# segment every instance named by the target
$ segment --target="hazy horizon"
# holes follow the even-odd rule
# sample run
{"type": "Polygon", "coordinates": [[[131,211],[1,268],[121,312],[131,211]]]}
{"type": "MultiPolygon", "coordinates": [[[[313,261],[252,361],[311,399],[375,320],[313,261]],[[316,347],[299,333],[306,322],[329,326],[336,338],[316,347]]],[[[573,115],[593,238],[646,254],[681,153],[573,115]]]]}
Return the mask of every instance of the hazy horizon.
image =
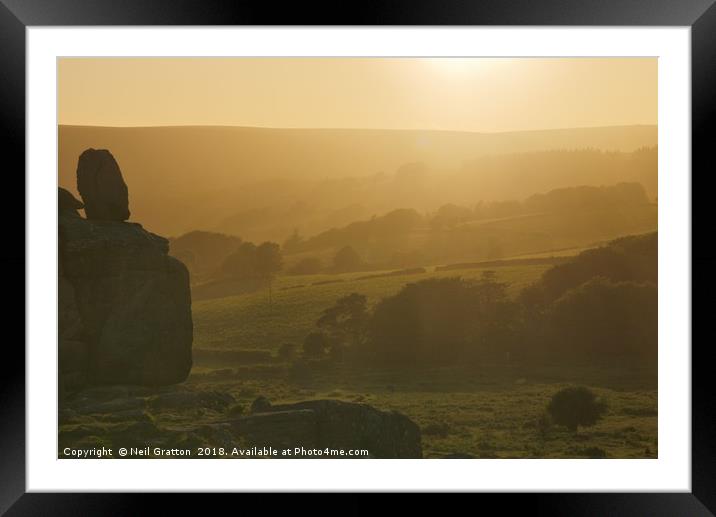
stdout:
{"type": "Polygon", "coordinates": [[[174,235],[194,229],[221,229],[247,238],[283,240],[294,226],[309,234],[399,208],[434,210],[445,204],[520,199],[561,187],[635,181],[643,184],[649,197],[655,197],[655,176],[638,164],[638,150],[658,145],[657,59],[645,58],[241,58],[63,58],[58,61],[58,167],[60,185],[73,192],[78,157],[86,148],[109,149],[116,158],[129,186],[133,217],[160,232],[174,235]],[[301,215],[284,216],[284,208],[305,205],[301,215]],[[620,154],[617,158],[577,152],[591,150],[620,154]],[[254,221],[249,225],[235,222],[244,218],[254,221]],[[548,153],[521,158],[526,153],[548,153]]]}

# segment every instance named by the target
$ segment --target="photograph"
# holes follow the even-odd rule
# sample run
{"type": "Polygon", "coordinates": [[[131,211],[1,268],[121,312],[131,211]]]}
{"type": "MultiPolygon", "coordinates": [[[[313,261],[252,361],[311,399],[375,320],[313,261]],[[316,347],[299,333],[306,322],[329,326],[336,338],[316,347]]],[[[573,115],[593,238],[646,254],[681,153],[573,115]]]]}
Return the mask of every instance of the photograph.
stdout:
{"type": "Polygon", "coordinates": [[[659,65],[659,57],[280,57],[108,57],[57,56],[56,177],[43,180],[57,191],[57,459],[659,459],[659,65]]]}
{"type": "Polygon", "coordinates": [[[311,512],[361,511],[360,494],[464,494],[498,503],[508,513],[575,517],[716,516],[716,418],[709,348],[700,332],[714,293],[714,254],[696,237],[708,224],[716,82],[716,0],[395,1],[332,5],[156,0],[0,0],[0,135],[10,216],[5,227],[6,290],[25,293],[8,299],[5,321],[23,321],[22,337],[6,340],[0,395],[4,414],[0,443],[0,516],[144,515],[153,498],[169,513],[186,512],[188,498],[220,495],[245,506],[253,494],[349,495],[349,506],[312,505],[311,512]]]}

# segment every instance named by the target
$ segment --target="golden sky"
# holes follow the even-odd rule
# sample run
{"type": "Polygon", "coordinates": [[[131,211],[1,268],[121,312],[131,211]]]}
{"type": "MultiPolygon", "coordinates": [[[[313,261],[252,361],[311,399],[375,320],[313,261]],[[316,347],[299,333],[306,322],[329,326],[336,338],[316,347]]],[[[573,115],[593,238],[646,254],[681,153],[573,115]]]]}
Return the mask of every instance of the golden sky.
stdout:
{"type": "Polygon", "coordinates": [[[486,132],[657,123],[657,58],[196,58],[62,58],[58,60],[58,116],[59,124],[120,126],[196,125],[453,130],[486,132]]]}

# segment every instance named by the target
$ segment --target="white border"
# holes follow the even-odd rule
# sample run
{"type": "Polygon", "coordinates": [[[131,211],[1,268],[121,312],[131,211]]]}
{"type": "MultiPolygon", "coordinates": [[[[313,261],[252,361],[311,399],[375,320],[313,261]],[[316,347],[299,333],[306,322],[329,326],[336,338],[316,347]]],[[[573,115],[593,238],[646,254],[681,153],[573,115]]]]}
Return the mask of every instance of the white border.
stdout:
{"type": "Polygon", "coordinates": [[[690,305],[690,28],[178,28],[32,28],[27,31],[27,231],[27,491],[134,491],[341,490],[582,491],[691,491],[690,305]],[[140,56],[560,56],[658,56],[659,60],[659,398],[659,459],[646,460],[374,460],[370,461],[260,460],[56,460],[56,204],[56,57],[61,56],[129,56],[140,56]]]}

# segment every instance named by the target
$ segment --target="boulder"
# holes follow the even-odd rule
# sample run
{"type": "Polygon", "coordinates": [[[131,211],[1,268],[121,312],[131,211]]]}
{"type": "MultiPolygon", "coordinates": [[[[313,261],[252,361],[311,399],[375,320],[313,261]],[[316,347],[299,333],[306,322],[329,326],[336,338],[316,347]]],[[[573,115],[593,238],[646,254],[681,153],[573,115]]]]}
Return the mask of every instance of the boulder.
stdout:
{"type": "MultiPolygon", "coordinates": [[[[81,316],[76,302],[74,287],[62,274],[61,264],[58,283],[58,363],[62,389],[72,391],[83,388],[86,384],[89,364],[89,352],[87,344],[84,340],[84,331],[81,316]]],[[[77,214],[70,213],[66,216],[80,218],[77,214]]]]}
{"type": "Polygon", "coordinates": [[[227,409],[235,400],[231,394],[223,392],[213,391],[180,391],[160,394],[152,398],[149,403],[151,408],[156,411],[168,409],[172,410],[177,409],[209,409],[217,411],[222,411],[227,409]]]}
{"type": "Polygon", "coordinates": [[[106,149],[95,150],[90,148],[86,150],[80,155],[77,168],[77,189],[82,198],[87,219],[113,221],[126,221],[130,216],[128,205],[128,189],[125,183],[118,165],[112,154],[106,149]]]}
{"type": "Polygon", "coordinates": [[[84,361],[76,359],[86,374],[86,382],[91,385],[116,384],[164,385],[182,382],[187,377],[192,364],[191,350],[193,335],[188,271],[182,263],[168,255],[168,241],[143,229],[140,224],[103,220],[94,220],[59,214],[60,298],[60,338],[67,340],[81,340],[87,346],[84,361]]]}
{"type": "Polygon", "coordinates": [[[77,210],[84,208],[84,204],[75,198],[70,192],[63,188],[59,187],[58,190],[58,213],[72,216],[79,217],[77,210]]]}
{"type": "MultiPolygon", "coordinates": [[[[357,458],[422,458],[421,433],[417,425],[404,415],[390,411],[382,411],[371,406],[334,400],[313,400],[289,404],[272,404],[263,397],[262,412],[237,415],[234,397],[225,391],[206,390],[180,385],[152,388],[123,385],[106,385],[86,388],[69,396],[60,411],[60,443],[62,447],[75,445],[90,435],[116,447],[142,440],[171,447],[226,447],[291,449],[293,458],[341,458],[340,455],[327,454],[325,449],[346,450],[367,449],[369,456],[350,456],[357,458]],[[141,436],[132,437],[127,429],[137,430],[141,436]]],[[[447,457],[468,457],[461,454],[454,454],[447,457]]]]}
{"type": "Polygon", "coordinates": [[[311,400],[289,404],[272,404],[262,400],[261,413],[252,407],[252,415],[242,416],[233,421],[234,433],[254,446],[292,447],[342,449],[368,449],[371,458],[422,458],[421,434],[419,427],[405,415],[392,411],[382,411],[366,404],[352,403],[336,400],[311,400]]]}

